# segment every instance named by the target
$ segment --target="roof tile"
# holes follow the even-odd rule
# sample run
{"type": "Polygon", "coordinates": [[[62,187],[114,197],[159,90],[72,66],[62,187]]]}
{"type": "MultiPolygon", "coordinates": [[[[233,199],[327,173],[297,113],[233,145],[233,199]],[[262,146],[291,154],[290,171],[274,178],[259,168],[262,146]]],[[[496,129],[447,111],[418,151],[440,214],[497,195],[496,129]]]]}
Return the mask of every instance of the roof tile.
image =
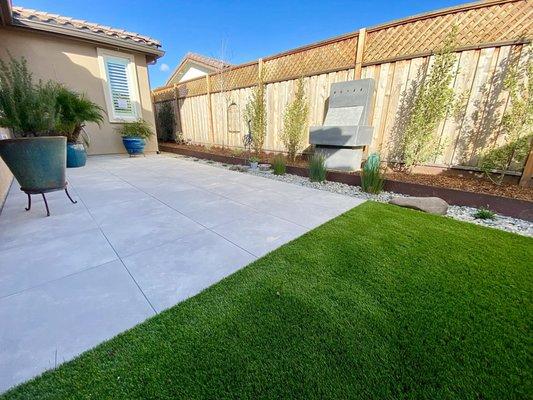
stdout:
{"type": "Polygon", "coordinates": [[[90,31],[97,35],[105,35],[119,38],[123,40],[130,41],[153,47],[160,47],[160,42],[152,38],[140,34],[93,23],[86,21],[44,12],[20,7],[13,7],[13,19],[21,23],[25,20],[41,22],[56,25],[61,25],[83,31],[90,31]]]}

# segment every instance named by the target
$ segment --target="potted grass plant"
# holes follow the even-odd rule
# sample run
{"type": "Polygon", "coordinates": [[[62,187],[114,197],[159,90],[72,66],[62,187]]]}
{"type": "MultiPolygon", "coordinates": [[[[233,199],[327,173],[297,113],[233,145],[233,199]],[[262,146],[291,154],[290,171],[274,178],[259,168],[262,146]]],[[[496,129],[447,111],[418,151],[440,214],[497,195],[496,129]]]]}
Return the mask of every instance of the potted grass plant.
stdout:
{"type": "Polygon", "coordinates": [[[8,61],[0,60],[0,126],[10,129],[14,138],[0,140],[0,155],[20,185],[22,190],[28,195],[28,206],[26,210],[31,209],[31,194],[41,194],[44,200],[48,216],[49,214],[45,193],[64,189],[69,197],[66,187],[66,137],[58,136],[54,129],[58,120],[58,115],[56,111],[56,84],[51,82],[34,84],[24,58],[17,60],[11,56],[8,61]]]}
{"type": "Polygon", "coordinates": [[[104,110],[100,106],[93,102],[84,95],[71,90],[61,85],[57,85],[56,92],[56,111],[58,115],[55,131],[67,138],[67,168],[83,167],[86,163],[87,157],[87,148],[90,144],[89,137],[84,129],[86,123],[91,122],[100,125],[102,123],[104,110]]]}
{"type": "Polygon", "coordinates": [[[133,122],[124,122],[121,127],[117,129],[118,133],[122,136],[122,140],[127,152],[131,156],[144,154],[144,150],[146,142],[153,134],[151,126],[144,119],[140,119],[133,122]]]}
{"type": "Polygon", "coordinates": [[[257,156],[251,156],[249,159],[250,168],[255,171],[256,170],[258,169],[258,165],[260,161],[260,158],[257,156]]]}

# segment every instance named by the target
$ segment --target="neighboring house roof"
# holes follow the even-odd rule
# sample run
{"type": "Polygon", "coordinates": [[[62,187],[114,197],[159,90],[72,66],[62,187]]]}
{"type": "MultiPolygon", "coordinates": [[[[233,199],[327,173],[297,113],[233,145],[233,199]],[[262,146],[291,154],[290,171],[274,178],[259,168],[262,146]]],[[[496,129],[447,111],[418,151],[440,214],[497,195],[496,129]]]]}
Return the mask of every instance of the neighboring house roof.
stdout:
{"type": "Polygon", "coordinates": [[[97,24],[86,21],[30,9],[19,7],[12,7],[10,0],[0,0],[0,7],[11,8],[11,15],[6,24],[11,26],[43,31],[75,37],[100,43],[108,44],[139,51],[148,54],[153,55],[153,59],[159,58],[165,53],[160,49],[161,45],[160,42],[152,38],[136,33],[97,24]]]}
{"type": "Polygon", "coordinates": [[[206,56],[200,54],[189,52],[185,56],[180,63],[173,72],[167,81],[167,85],[179,75],[184,73],[184,69],[188,63],[193,63],[198,64],[209,70],[212,73],[221,71],[232,66],[233,65],[225,61],[206,56]]]}

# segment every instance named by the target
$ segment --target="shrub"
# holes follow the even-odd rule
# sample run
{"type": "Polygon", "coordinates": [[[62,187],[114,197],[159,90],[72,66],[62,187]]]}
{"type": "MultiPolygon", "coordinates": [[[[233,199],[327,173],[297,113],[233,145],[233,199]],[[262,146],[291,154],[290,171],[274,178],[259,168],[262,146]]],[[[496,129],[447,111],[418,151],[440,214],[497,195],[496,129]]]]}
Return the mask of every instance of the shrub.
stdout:
{"type": "Polygon", "coordinates": [[[40,82],[34,85],[25,57],[18,60],[10,56],[8,61],[0,60],[0,126],[12,129],[14,137],[22,137],[48,135],[52,133],[57,122],[56,107],[55,85],[50,81],[46,83],[40,82]]]}
{"type": "Polygon", "coordinates": [[[85,145],[89,145],[88,135],[84,134],[83,128],[87,122],[92,122],[100,125],[103,121],[103,115],[104,111],[100,106],[93,102],[84,95],[68,89],[61,85],[57,85],[56,90],[56,106],[57,120],[55,128],[56,132],[66,137],[69,143],[77,143],[81,137],[85,145]]]}
{"type": "Polygon", "coordinates": [[[151,127],[144,119],[139,119],[138,121],[131,122],[127,122],[123,123],[122,127],[118,128],[117,131],[121,136],[126,137],[130,137],[147,139],[154,134],[151,127]]]}
{"type": "Polygon", "coordinates": [[[286,172],[286,165],[284,157],[280,154],[275,156],[272,163],[272,167],[274,175],[284,175],[286,172]]]}
{"type": "Polygon", "coordinates": [[[491,220],[495,218],[495,213],[487,208],[481,207],[473,214],[473,215],[475,219],[483,219],[481,220],[491,219],[491,220]]]}
{"type": "Polygon", "coordinates": [[[266,134],[266,113],[265,90],[265,86],[260,77],[258,84],[254,87],[251,98],[245,107],[244,116],[246,121],[249,125],[251,133],[251,146],[256,153],[259,154],[263,147],[266,134]]]}
{"type": "Polygon", "coordinates": [[[303,80],[301,77],[297,82],[297,87],[294,100],[286,107],[284,115],[284,129],[281,138],[288,153],[288,156],[290,160],[294,161],[297,153],[301,146],[303,138],[307,129],[308,107],[307,100],[305,97],[303,80]]]}
{"type": "Polygon", "coordinates": [[[518,56],[512,61],[503,83],[504,88],[509,91],[509,106],[502,119],[500,134],[506,136],[506,144],[500,147],[491,149],[485,152],[480,159],[479,166],[493,183],[500,185],[513,162],[521,164],[527,159],[531,145],[533,118],[533,58],[529,47],[526,65],[520,66],[518,56]],[[500,173],[494,175],[496,171],[500,173]]]}
{"type": "Polygon", "coordinates": [[[453,105],[453,90],[450,86],[455,74],[453,70],[457,55],[453,51],[455,40],[455,28],[448,37],[442,50],[436,53],[434,63],[430,71],[421,84],[416,93],[412,110],[408,118],[402,141],[403,160],[407,170],[411,170],[413,166],[427,161],[442,152],[443,144],[439,144],[434,133],[439,123],[445,116],[447,112],[453,105]]]}
{"type": "Polygon", "coordinates": [[[325,181],[327,172],[325,164],[325,156],[319,153],[315,153],[309,160],[309,177],[310,181],[315,182],[321,182],[325,181]]]}
{"type": "Polygon", "coordinates": [[[383,188],[384,180],[380,168],[380,157],[378,153],[374,153],[369,156],[364,165],[363,169],[361,173],[361,184],[362,190],[368,193],[372,193],[377,194],[381,192],[383,188]]]}
{"type": "Polygon", "coordinates": [[[170,102],[167,101],[162,104],[159,109],[157,118],[159,126],[160,131],[160,135],[159,139],[163,141],[173,141],[177,139],[174,132],[175,126],[175,121],[174,112],[170,102]]]}

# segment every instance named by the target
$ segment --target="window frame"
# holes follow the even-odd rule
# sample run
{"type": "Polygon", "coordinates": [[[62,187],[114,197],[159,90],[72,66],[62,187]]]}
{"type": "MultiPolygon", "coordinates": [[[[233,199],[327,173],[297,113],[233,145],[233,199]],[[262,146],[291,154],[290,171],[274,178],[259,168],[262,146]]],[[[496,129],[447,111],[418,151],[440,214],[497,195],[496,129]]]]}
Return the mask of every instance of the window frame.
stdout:
{"type": "Polygon", "coordinates": [[[137,76],[134,55],[101,48],[97,48],[98,61],[103,88],[109,122],[114,123],[129,122],[138,120],[141,116],[140,100],[137,76]],[[106,65],[106,60],[110,58],[127,60],[127,69],[126,69],[128,84],[131,84],[130,91],[131,100],[133,105],[134,115],[132,116],[116,115],[114,106],[113,105],[111,87],[109,83],[106,65]]]}

